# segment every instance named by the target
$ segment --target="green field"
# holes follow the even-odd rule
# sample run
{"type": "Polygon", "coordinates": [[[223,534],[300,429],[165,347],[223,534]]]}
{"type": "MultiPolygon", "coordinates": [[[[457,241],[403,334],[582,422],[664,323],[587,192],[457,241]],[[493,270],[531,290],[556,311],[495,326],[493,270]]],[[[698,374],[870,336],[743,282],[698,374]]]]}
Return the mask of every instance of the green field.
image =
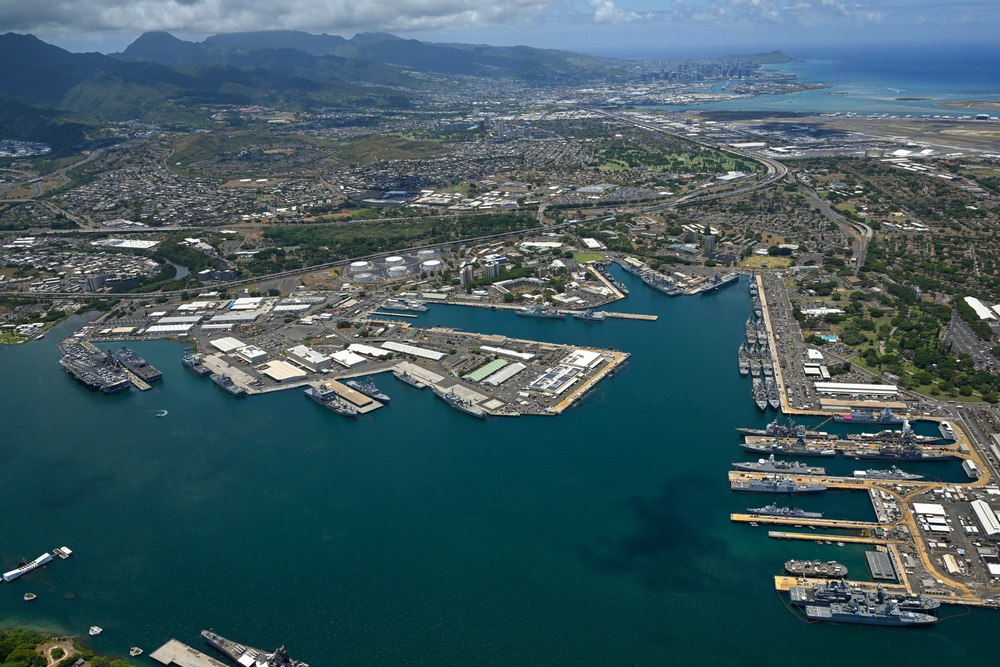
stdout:
{"type": "Polygon", "coordinates": [[[599,254],[595,253],[579,253],[574,255],[574,260],[581,264],[584,264],[590,262],[599,261],[604,259],[604,255],[599,254]]]}
{"type": "Polygon", "coordinates": [[[437,141],[408,139],[398,136],[371,135],[356,141],[343,144],[337,152],[339,157],[350,163],[364,165],[380,160],[416,160],[427,159],[448,151],[437,141]]]}

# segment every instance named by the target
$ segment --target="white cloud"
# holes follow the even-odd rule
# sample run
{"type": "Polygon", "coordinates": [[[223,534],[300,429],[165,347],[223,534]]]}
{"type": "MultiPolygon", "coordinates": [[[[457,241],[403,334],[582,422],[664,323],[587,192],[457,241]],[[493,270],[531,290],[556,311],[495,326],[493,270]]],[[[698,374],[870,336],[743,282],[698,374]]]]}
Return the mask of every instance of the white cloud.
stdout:
{"type": "Polygon", "coordinates": [[[637,12],[624,10],[616,6],[614,0],[587,0],[594,10],[594,14],[593,19],[595,23],[610,24],[623,23],[641,20],[642,17],[637,12]]]}

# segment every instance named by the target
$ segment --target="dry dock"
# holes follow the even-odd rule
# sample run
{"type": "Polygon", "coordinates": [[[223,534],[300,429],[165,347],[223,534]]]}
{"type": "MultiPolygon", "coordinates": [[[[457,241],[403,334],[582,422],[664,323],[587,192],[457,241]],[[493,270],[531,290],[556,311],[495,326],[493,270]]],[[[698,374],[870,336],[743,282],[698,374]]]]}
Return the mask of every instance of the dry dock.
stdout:
{"type": "Polygon", "coordinates": [[[230,667],[225,664],[198,651],[175,639],[171,639],[149,656],[154,660],[165,665],[175,665],[179,667],[230,667]]]}

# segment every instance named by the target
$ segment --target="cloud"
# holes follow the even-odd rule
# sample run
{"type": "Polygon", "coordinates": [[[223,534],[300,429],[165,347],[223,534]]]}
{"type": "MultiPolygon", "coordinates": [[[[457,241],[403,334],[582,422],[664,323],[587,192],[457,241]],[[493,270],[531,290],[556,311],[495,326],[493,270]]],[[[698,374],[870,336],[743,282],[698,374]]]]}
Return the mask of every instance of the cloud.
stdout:
{"type": "MultiPolygon", "coordinates": [[[[373,30],[404,31],[483,27],[493,25],[516,25],[531,21],[559,4],[562,0],[410,0],[185,0],[33,0],[0,0],[0,24],[7,30],[73,32],[97,31],[112,32],[136,32],[158,30],[192,33],[227,32],[275,29],[293,29],[347,33],[373,30]]],[[[603,16],[614,18],[631,14],[616,8],[612,0],[604,0],[603,16]]]]}
{"type": "Polygon", "coordinates": [[[624,23],[641,20],[642,17],[637,12],[624,10],[616,6],[614,0],[587,0],[594,11],[593,19],[595,23],[610,24],[624,23]]]}

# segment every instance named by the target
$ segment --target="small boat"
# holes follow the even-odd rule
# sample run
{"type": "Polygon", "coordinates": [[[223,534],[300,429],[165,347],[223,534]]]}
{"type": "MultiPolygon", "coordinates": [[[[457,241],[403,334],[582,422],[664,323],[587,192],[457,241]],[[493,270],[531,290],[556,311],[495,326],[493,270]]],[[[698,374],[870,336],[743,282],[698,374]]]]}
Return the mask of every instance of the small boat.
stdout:
{"type": "Polygon", "coordinates": [[[89,629],[89,634],[92,636],[96,636],[102,633],[104,629],[100,627],[95,625],[96,626],[91,626],[89,629]]]}
{"type": "Polygon", "coordinates": [[[130,648],[129,653],[131,657],[136,657],[143,654],[143,649],[139,647],[134,646],[130,648]]]}
{"type": "Polygon", "coordinates": [[[31,601],[37,598],[37,595],[33,593],[29,592],[24,594],[23,599],[26,601],[31,601]]]}

